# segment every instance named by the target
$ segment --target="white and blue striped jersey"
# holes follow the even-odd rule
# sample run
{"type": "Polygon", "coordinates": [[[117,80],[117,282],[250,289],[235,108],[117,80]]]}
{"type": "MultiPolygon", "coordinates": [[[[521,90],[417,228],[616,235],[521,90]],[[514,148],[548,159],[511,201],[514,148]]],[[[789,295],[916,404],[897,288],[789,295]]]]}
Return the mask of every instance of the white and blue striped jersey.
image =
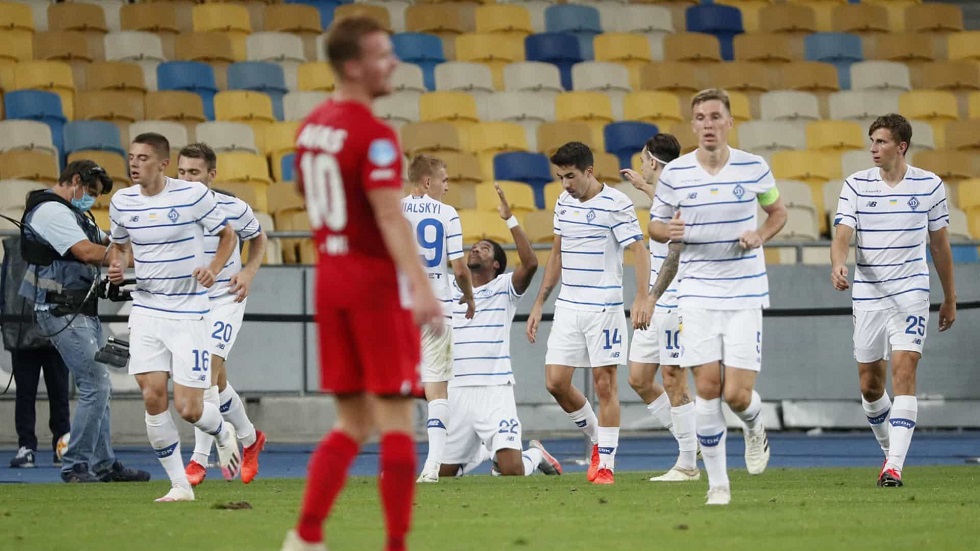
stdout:
{"type": "Polygon", "coordinates": [[[713,176],[702,169],[693,151],[676,159],[665,167],[657,187],[651,213],[652,219],[667,223],[678,208],[685,223],[685,248],[681,256],[676,286],[679,307],[721,310],[765,308],[769,306],[769,292],[763,248],[744,250],[738,242],[744,231],[757,229],[757,196],[775,188],[775,181],[767,164],[761,157],[731,147],[728,164],[713,176]]]}
{"type": "Polygon", "coordinates": [[[207,289],[200,285],[193,275],[194,269],[208,266],[209,260],[205,253],[204,236],[218,233],[226,224],[226,217],[210,190],[204,184],[167,178],[164,189],[155,196],[145,196],[138,185],[121,189],[113,195],[110,206],[111,238],[113,243],[130,242],[132,246],[137,285],[133,293],[133,309],[151,316],[174,319],[199,319],[210,311],[207,289]]]}
{"type": "MultiPolygon", "coordinates": [[[[668,253],[668,244],[658,242],[651,238],[649,241],[651,273],[649,283],[651,290],[657,279],[660,271],[668,253]]],[[[678,278],[675,276],[674,280],[670,283],[668,287],[658,300],[655,306],[655,311],[669,312],[678,308],[676,287],[678,278]]]]}
{"type": "Polygon", "coordinates": [[[556,203],[554,214],[554,233],[561,238],[562,285],[556,305],[576,310],[603,311],[614,308],[623,308],[623,249],[643,237],[632,201],[627,195],[603,183],[603,188],[597,195],[585,202],[573,198],[566,192],[562,192],[556,203]]]}
{"type": "MultiPolygon", "coordinates": [[[[476,311],[473,319],[465,319],[466,305],[456,305],[453,314],[453,378],[449,382],[449,387],[511,385],[515,383],[510,354],[510,338],[512,322],[518,303],[523,296],[517,293],[513,286],[513,271],[499,275],[487,284],[473,289],[476,311]]],[[[462,298],[462,293],[454,279],[452,297],[455,302],[462,298]]]]}
{"type": "Polygon", "coordinates": [[[451,206],[440,202],[426,195],[418,196],[410,195],[402,199],[402,212],[409,221],[413,231],[422,263],[435,295],[443,304],[446,318],[451,320],[453,309],[453,301],[451,297],[451,289],[446,267],[447,261],[455,260],[463,257],[461,223],[456,210],[451,206]]]}
{"type": "MultiPolygon", "coordinates": [[[[219,192],[213,191],[217,203],[241,242],[247,241],[258,237],[262,230],[261,226],[249,205],[241,199],[219,192]]],[[[210,300],[234,301],[236,296],[228,293],[231,277],[241,271],[242,265],[240,247],[236,245],[228,261],[216,277],[215,284],[207,290],[210,300]]],[[[216,235],[204,235],[205,253],[208,257],[208,264],[212,261],[217,249],[220,238],[216,235]]]]}
{"type": "Polygon", "coordinates": [[[929,270],[926,260],[927,232],[938,230],[950,224],[944,186],[940,178],[932,173],[909,165],[903,180],[893,187],[884,182],[877,167],[855,173],[846,179],[842,188],[834,223],[849,226],[855,230],[856,250],[856,267],[852,292],[853,308],[857,310],[877,310],[927,304],[929,299],[929,270]]]}

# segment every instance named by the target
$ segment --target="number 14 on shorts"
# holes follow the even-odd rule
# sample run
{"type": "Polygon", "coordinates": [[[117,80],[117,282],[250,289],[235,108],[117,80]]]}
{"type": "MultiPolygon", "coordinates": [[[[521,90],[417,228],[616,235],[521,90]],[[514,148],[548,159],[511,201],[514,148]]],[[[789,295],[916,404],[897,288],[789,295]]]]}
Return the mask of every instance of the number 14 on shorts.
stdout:
{"type": "Polygon", "coordinates": [[[605,344],[603,347],[604,350],[611,350],[614,345],[620,345],[622,342],[622,340],[618,329],[604,329],[603,333],[605,344]]]}

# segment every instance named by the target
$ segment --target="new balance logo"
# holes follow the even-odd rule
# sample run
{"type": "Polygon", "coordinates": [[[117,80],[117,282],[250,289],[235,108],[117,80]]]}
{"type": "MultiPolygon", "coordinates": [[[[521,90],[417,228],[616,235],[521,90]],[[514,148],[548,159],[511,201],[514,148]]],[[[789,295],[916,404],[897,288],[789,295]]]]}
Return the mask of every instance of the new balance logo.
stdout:
{"type": "Polygon", "coordinates": [[[866,205],[867,207],[872,208],[877,206],[877,201],[868,201],[866,205]]]}
{"type": "Polygon", "coordinates": [[[894,427],[901,427],[909,429],[913,429],[916,425],[915,421],[909,419],[899,418],[892,418],[889,423],[894,427]]]}
{"type": "Polygon", "coordinates": [[[440,428],[446,430],[444,423],[439,419],[428,419],[427,424],[427,428],[440,428]]]}
{"type": "Polygon", "coordinates": [[[579,421],[575,421],[576,426],[580,428],[584,428],[587,424],[587,422],[586,420],[583,420],[579,421]]]}
{"type": "Polygon", "coordinates": [[[231,406],[232,400],[230,400],[225,403],[221,404],[219,408],[220,412],[220,413],[224,414],[228,412],[229,411],[231,406]]]}

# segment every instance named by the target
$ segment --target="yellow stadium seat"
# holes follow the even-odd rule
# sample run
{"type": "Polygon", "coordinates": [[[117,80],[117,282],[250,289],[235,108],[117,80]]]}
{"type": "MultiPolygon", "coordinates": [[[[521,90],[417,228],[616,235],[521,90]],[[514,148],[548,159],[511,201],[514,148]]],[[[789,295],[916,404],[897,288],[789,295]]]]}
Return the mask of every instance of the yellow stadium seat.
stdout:
{"type": "Polygon", "coordinates": [[[379,21],[389,32],[392,31],[390,16],[388,10],[381,6],[360,4],[340,4],[334,10],[334,22],[346,17],[357,16],[365,16],[379,21]]]}
{"type": "Polygon", "coordinates": [[[192,12],[193,27],[194,31],[199,33],[208,32],[221,33],[230,39],[234,55],[236,60],[244,60],[247,54],[246,49],[246,38],[252,31],[248,9],[243,6],[229,3],[207,3],[194,6],[192,12]]]}
{"type": "Polygon", "coordinates": [[[217,156],[217,171],[219,182],[254,182],[268,185],[272,183],[266,158],[262,155],[252,153],[235,151],[222,153],[217,156]]]}
{"type": "MultiPolygon", "coordinates": [[[[527,184],[521,182],[497,181],[505,195],[512,211],[520,218],[524,213],[536,210],[533,189],[527,184]]],[[[488,181],[478,185],[475,188],[476,208],[480,210],[496,212],[500,201],[492,181],[488,181]]]]}
{"type": "MultiPolygon", "coordinates": [[[[175,44],[177,35],[184,31],[190,31],[190,20],[186,25],[182,25],[177,6],[181,4],[167,2],[146,2],[131,4],[127,3],[123,4],[119,11],[121,31],[137,31],[152,32],[160,38],[164,55],[169,59],[173,59],[175,55],[175,44]]],[[[189,8],[183,13],[190,14],[189,8]]]]}
{"type": "Polygon", "coordinates": [[[692,96],[704,87],[696,64],[684,62],[654,62],[646,65],[640,71],[641,84],[640,88],[644,90],[657,90],[676,94],[682,98],[692,96]]]}
{"type": "MultiPolygon", "coordinates": [[[[684,122],[677,122],[671,125],[667,131],[675,136],[678,140],[681,146],[681,154],[693,151],[698,147],[698,143],[690,122],[684,122]]],[[[737,135],[737,129],[733,128],[729,135],[729,139],[737,135]]]]}
{"type": "Polygon", "coordinates": [[[747,33],[754,33],[760,31],[760,24],[759,15],[761,10],[771,4],[771,0],[715,0],[714,4],[727,5],[736,7],[741,11],[743,27],[747,33]]]}
{"type": "Polygon", "coordinates": [[[15,89],[35,89],[51,91],[58,94],[61,98],[64,115],[69,121],[74,119],[74,97],[75,91],[73,73],[70,64],[58,61],[30,61],[16,64],[13,69],[15,89]]]}
{"type": "Polygon", "coordinates": [[[303,210],[305,207],[305,198],[298,191],[295,182],[274,182],[269,186],[267,194],[268,198],[268,212],[274,215],[289,210],[303,210]]]}
{"type": "Polygon", "coordinates": [[[335,79],[333,73],[327,63],[318,61],[319,62],[308,62],[303,64],[298,67],[297,77],[298,81],[298,87],[300,91],[318,91],[329,92],[334,90],[335,86],[335,79]]]}
{"type": "Polygon", "coordinates": [[[554,216],[553,209],[547,208],[548,209],[537,210],[525,213],[523,217],[522,226],[529,240],[532,244],[539,243],[551,243],[554,238],[554,216]]]}
{"type": "Polygon", "coordinates": [[[761,9],[759,13],[759,30],[763,32],[800,34],[804,35],[817,32],[816,14],[811,7],[797,4],[783,3],[774,3],[761,9]]]}
{"type": "Polygon", "coordinates": [[[958,204],[961,209],[965,211],[973,210],[980,207],[980,178],[975,178],[962,181],[958,184],[958,204]]]}
{"type": "Polygon", "coordinates": [[[831,22],[831,31],[855,34],[861,36],[876,36],[881,33],[887,33],[892,30],[889,23],[887,8],[879,5],[861,3],[863,4],[840,4],[832,7],[831,22]]]}
{"type": "Polygon", "coordinates": [[[798,37],[784,33],[744,33],[735,36],[733,41],[734,55],[735,60],[756,62],[771,65],[777,65],[785,62],[804,60],[803,41],[798,37]]]}
{"type": "Polygon", "coordinates": [[[471,6],[462,6],[454,4],[442,4],[436,5],[416,4],[408,7],[405,11],[405,24],[407,32],[418,32],[437,35],[442,39],[443,43],[444,54],[447,60],[455,59],[455,46],[456,38],[461,34],[475,31],[475,9],[471,6]]]}
{"type": "Polygon", "coordinates": [[[980,163],[977,159],[975,154],[969,151],[925,150],[916,153],[911,161],[913,165],[935,173],[946,183],[952,185],[964,180],[974,178],[980,171],[980,163]]]}
{"type": "Polygon", "coordinates": [[[192,32],[179,34],[175,40],[175,56],[177,60],[198,61],[215,64],[230,63],[245,60],[244,46],[240,51],[234,46],[230,36],[220,32],[192,32]]]}
{"type": "Polygon", "coordinates": [[[50,152],[40,149],[32,149],[28,150],[11,150],[0,153],[0,179],[18,179],[38,181],[51,186],[58,182],[59,173],[57,157],[50,152]]]}
{"type": "Polygon", "coordinates": [[[906,30],[912,32],[941,33],[958,32],[964,30],[963,14],[961,8],[956,4],[931,3],[911,5],[905,9],[906,19],[906,30]]]}
{"type": "Polygon", "coordinates": [[[958,108],[956,96],[952,92],[931,90],[913,90],[902,94],[899,98],[899,112],[910,119],[919,120],[929,123],[933,127],[936,147],[943,149],[945,137],[945,126],[948,121],[958,120],[958,108]]]}
{"type": "Polygon", "coordinates": [[[458,182],[450,185],[447,191],[442,198],[442,202],[450,205],[457,209],[472,209],[476,208],[476,190],[481,184],[470,182],[458,182]]]}
{"type": "Polygon", "coordinates": [[[300,121],[288,121],[284,122],[277,122],[267,125],[263,132],[257,134],[260,149],[269,157],[275,182],[283,180],[282,165],[282,158],[295,151],[296,136],[300,125],[300,121]]]}
{"type": "Polygon", "coordinates": [[[90,64],[86,67],[85,81],[87,90],[111,90],[123,92],[130,92],[143,98],[147,90],[143,71],[140,65],[134,62],[114,61],[107,62],[97,62],[90,64]]]}
{"type": "Polygon", "coordinates": [[[835,67],[828,63],[808,61],[786,63],[778,68],[776,80],[779,84],[778,89],[796,90],[817,93],[828,93],[838,91],[839,87],[837,72],[835,67]]]}
{"type": "Polygon", "coordinates": [[[198,123],[206,121],[202,99],[197,93],[185,91],[158,91],[147,93],[145,100],[145,113],[148,120],[166,120],[189,124],[193,127],[198,123]]]}
{"type": "MultiPolygon", "coordinates": [[[[750,96],[745,93],[738,91],[728,91],[729,101],[731,110],[731,114],[737,127],[739,123],[748,121],[757,118],[754,114],[759,112],[759,97],[757,96],[750,100],[750,96]]],[[[729,137],[730,140],[737,140],[737,134],[732,133],[729,137]]],[[[737,143],[733,142],[732,145],[737,147],[737,143]]]]}
{"type": "Polygon", "coordinates": [[[673,93],[661,91],[638,91],[626,95],[623,102],[624,114],[624,119],[651,123],[664,128],[675,122],[682,122],[684,118],[679,98],[673,93]]]}
{"type": "Polygon", "coordinates": [[[980,63],[967,59],[962,59],[953,61],[939,61],[921,64],[912,72],[913,78],[913,88],[944,90],[956,93],[962,92],[967,93],[976,90],[980,90],[980,63]]]}
{"type": "Polygon", "coordinates": [[[574,91],[558,94],[555,101],[556,119],[560,121],[581,121],[587,123],[592,130],[594,142],[600,149],[604,150],[604,135],[603,130],[606,124],[614,121],[611,101],[608,95],[601,92],[585,91],[574,91]]]}
{"type": "Polygon", "coordinates": [[[34,59],[34,51],[32,33],[23,31],[9,31],[4,29],[0,29],[0,64],[11,63],[16,63],[22,61],[29,61],[34,59]]]}
{"type": "Polygon", "coordinates": [[[921,0],[863,0],[862,3],[869,4],[879,5],[885,8],[888,14],[889,27],[892,31],[899,32],[903,32],[906,30],[905,23],[905,9],[909,6],[921,3],[921,0]]]}
{"type": "Polygon", "coordinates": [[[313,5],[293,4],[270,4],[265,7],[263,17],[265,31],[286,32],[299,36],[303,41],[305,58],[309,60],[317,59],[320,54],[317,50],[317,38],[323,33],[321,24],[319,11],[313,5]]]}
{"type": "Polygon", "coordinates": [[[0,3],[0,29],[6,32],[19,30],[20,31],[25,31],[32,34],[35,29],[33,13],[29,4],[14,1],[14,2],[5,1],[0,3]]]}
{"type": "Polygon", "coordinates": [[[233,195],[248,204],[254,211],[261,212],[269,212],[267,196],[267,186],[261,183],[249,182],[232,182],[221,179],[219,171],[219,179],[212,185],[215,189],[233,195]]]}
{"type": "Polygon", "coordinates": [[[111,227],[111,222],[108,208],[96,208],[92,207],[91,211],[97,226],[105,232],[109,231],[111,227]]]}
{"type": "Polygon", "coordinates": [[[129,123],[145,119],[143,95],[135,96],[124,91],[108,90],[92,90],[79,92],[76,97],[75,115],[77,120],[102,120],[116,123],[128,127],[129,123]]]}
{"type": "Polygon", "coordinates": [[[101,4],[76,2],[50,4],[47,10],[49,31],[75,31],[80,33],[94,59],[104,59],[104,51],[103,40],[108,31],[105,14],[101,4]]]}
{"type": "Polygon", "coordinates": [[[463,233],[463,241],[465,245],[471,245],[483,239],[491,239],[500,243],[513,243],[513,238],[506,225],[495,211],[487,211],[476,209],[462,209],[458,211],[463,233]]]}
{"type": "Polygon", "coordinates": [[[498,153],[512,151],[528,151],[528,146],[526,132],[521,125],[511,122],[485,122],[470,126],[466,131],[466,142],[468,150],[476,154],[480,162],[481,172],[485,179],[493,179],[493,158],[498,153]]]}
{"type": "Polygon", "coordinates": [[[598,34],[594,39],[594,46],[595,60],[616,62],[626,66],[630,72],[630,83],[633,89],[640,89],[641,81],[640,73],[643,66],[652,61],[652,55],[649,40],[645,35],[626,33],[607,33],[598,34]]]}
{"type": "Polygon", "coordinates": [[[447,171],[451,186],[461,184],[477,184],[483,181],[481,170],[477,157],[471,153],[467,152],[455,152],[445,151],[438,156],[447,164],[447,171]]]}
{"type": "Polygon", "coordinates": [[[475,98],[468,93],[455,91],[437,91],[423,94],[419,100],[419,113],[421,121],[437,121],[471,123],[479,121],[475,98]]]}
{"type": "Polygon", "coordinates": [[[545,205],[545,211],[549,211],[553,212],[558,199],[564,191],[564,189],[560,182],[556,181],[545,185],[544,189],[545,205]]]}
{"type": "MultiPolygon", "coordinates": [[[[823,188],[828,181],[841,179],[841,166],[839,154],[835,152],[811,151],[778,151],[772,155],[770,163],[773,174],[777,179],[786,180],[795,180],[806,183],[810,186],[814,206],[817,212],[825,211],[823,188]]],[[[819,216],[818,220],[820,233],[826,233],[829,228],[824,216],[819,216]]]]}
{"type": "Polygon", "coordinates": [[[593,167],[595,176],[599,181],[612,184],[621,180],[622,178],[619,172],[620,169],[618,157],[610,153],[602,151],[594,151],[593,155],[594,159],[593,167]]]}
{"type": "Polygon", "coordinates": [[[877,59],[901,62],[912,65],[934,61],[936,57],[934,43],[928,35],[924,34],[907,32],[908,33],[891,33],[875,37],[873,54],[866,57],[877,59]]]}
{"type": "Polygon", "coordinates": [[[68,63],[72,68],[79,80],[83,81],[85,67],[99,56],[92,52],[91,47],[84,34],[77,31],[46,31],[34,33],[34,58],[38,60],[61,61],[68,63]]]}
{"type": "Polygon", "coordinates": [[[275,118],[273,114],[271,97],[261,92],[234,90],[229,90],[217,93],[214,98],[215,120],[267,123],[275,122],[275,118]]]}
{"type": "Polygon", "coordinates": [[[849,150],[862,150],[866,148],[864,130],[858,122],[846,121],[822,120],[809,123],[806,128],[807,148],[814,151],[841,152],[849,150]]]}
{"type": "Polygon", "coordinates": [[[504,90],[503,68],[507,65],[514,62],[519,62],[525,60],[524,41],[523,36],[494,33],[469,33],[458,36],[455,41],[455,52],[457,61],[466,61],[482,63],[490,67],[493,75],[494,85],[497,90],[504,90]]]}
{"type": "Polygon", "coordinates": [[[722,62],[719,39],[713,35],[703,33],[681,32],[664,36],[664,60],[671,61],[694,62],[698,63],[711,62],[722,62]]]}
{"type": "Polygon", "coordinates": [[[581,121],[559,121],[539,124],[536,131],[538,151],[550,156],[562,145],[571,141],[577,141],[585,144],[594,150],[596,149],[594,135],[589,124],[581,121]]]}
{"type": "Polygon", "coordinates": [[[527,8],[514,4],[491,4],[477,7],[475,13],[476,27],[476,32],[481,33],[511,34],[523,38],[534,32],[531,21],[531,15],[527,8]]]}
{"type": "Polygon", "coordinates": [[[446,151],[459,152],[463,150],[458,130],[453,124],[445,122],[419,122],[406,124],[401,129],[402,146],[405,152],[412,156],[422,153],[429,153],[437,156],[441,153],[446,151]]]}
{"type": "Polygon", "coordinates": [[[947,54],[950,60],[966,59],[976,61],[980,61],[980,31],[973,30],[955,33],[948,36],[947,54]]]}
{"type": "Polygon", "coordinates": [[[980,119],[980,92],[971,92],[968,98],[968,118],[971,120],[980,119]]]}
{"type": "Polygon", "coordinates": [[[947,148],[953,150],[965,150],[980,154],[980,128],[975,121],[962,120],[948,123],[946,127],[946,136],[945,143],[947,148]]]}
{"type": "Polygon", "coordinates": [[[745,95],[750,105],[750,118],[757,118],[760,112],[759,105],[759,99],[762,94],[770,90],[771,75],[767,66],[763,64],[754,62],[733,61],[713,65],[709,67],[707,72],[709,81],[715,86],[722,88],[729,92],[738,92],[745,95]]]}

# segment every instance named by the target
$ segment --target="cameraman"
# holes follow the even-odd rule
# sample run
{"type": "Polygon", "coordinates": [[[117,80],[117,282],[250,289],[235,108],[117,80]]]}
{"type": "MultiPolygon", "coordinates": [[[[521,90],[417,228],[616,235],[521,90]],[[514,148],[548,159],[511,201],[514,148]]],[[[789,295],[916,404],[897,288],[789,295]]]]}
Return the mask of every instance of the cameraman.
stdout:
{"type": "Polygon", "coordinates": [[[59,183],[51,189],[30,192],[22,222],[22,254],[29,265],[20,291],[21,295],[33,301],[39,327],[49,337],[73,376],[78,389],[78,402],[72,422],[70,443],[64,455],[61,476],[64,482],[149,481],[149,473],[124,467],[115,457],[110,441],[110,415],[109,402],[111,386],[107,367],[93,358],[103,342],[94,287],[96,271],[92,266],[103,265],[106,255],[107,235],[97,227],[89,211],[98,195],[109,193],[113,183],[101,167],[89,160],[79,160],[69,164],[59,177],[59,183]]]}

